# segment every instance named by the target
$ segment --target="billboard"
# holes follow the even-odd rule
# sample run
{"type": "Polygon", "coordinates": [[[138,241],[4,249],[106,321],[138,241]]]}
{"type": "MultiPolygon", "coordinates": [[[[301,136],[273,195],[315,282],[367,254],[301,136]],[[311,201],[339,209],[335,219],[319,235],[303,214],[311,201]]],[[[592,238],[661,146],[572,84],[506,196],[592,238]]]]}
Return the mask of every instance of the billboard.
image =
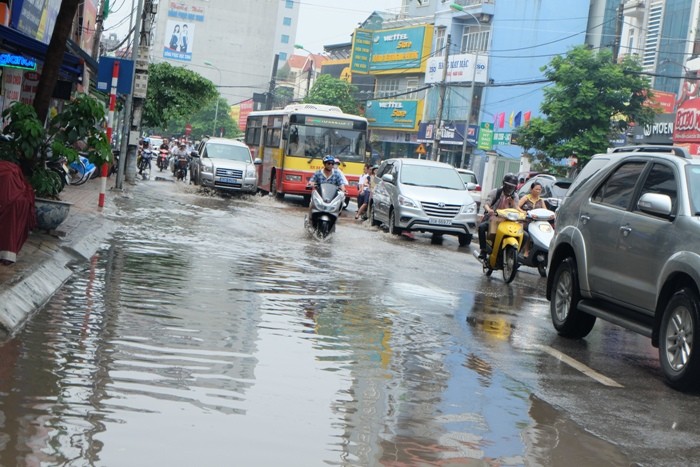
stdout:
{"type": "MultiPolygon", "coordinates": [[[[483,55],[478,55],[478,61],[476,54],[468,54],[449,55],[445,82],[472,82],[473,77],[475,82],[486,83],[487,79],[487,71],[488,57],[483,55]],[[474,68],[476,62],[476,75],[474,68]]],[[[430,57],[427,62],[427,67],[425,77],[425,84],[442,82],[445,61],[443,57],[430,57]]]]}
{"type": "Polygon", "coordinates": [[[410,27],[372,31],[356,29],[353,38],[353,44],[351,64],[351,71],[355,73],[386,74],[396,73],[398,69],[403,72],[422,72],[426,69],[424,57],[429,56],[433,32],[433,25],[423,25],[410,27]]]}
{"type": "Polygon", "coordinates": [[[369,100],[366,105],[365,114],[371,128],[400,129],[417,131],[417,124],[422,112],[422,101],[414,100],[369,100]]]}
{"type": "Polygon", "coordinates": [[[176,20],[169,19],[166,25],[163,55],[164,58],[181,61],[192,61],[192,49],[194,42],[195,24],[176,20]]]}

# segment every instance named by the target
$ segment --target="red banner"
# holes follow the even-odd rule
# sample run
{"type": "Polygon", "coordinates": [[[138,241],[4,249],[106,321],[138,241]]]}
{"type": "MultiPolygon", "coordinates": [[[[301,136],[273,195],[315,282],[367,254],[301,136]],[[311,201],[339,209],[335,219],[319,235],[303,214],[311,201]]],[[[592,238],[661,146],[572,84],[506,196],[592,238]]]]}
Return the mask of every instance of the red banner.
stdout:
{"type": "Polygon", "coordinates": [[[700,99],[696,98],[683,102],[677,110],[674,126],[673,139],[673,143],[700,143],[700,99]]]}
{"type": "Polygon", "coordinates": [[[249,114],[253,111],[254,105],[253,99],[249,99],[240,103],[240,113],[238,123],[240,129],[245,132],[247,125],[247,119],[249,114]]]}
{"type": "Polygon", "coordinates": [[[655,90],[652,90],[653,96],[652,98],[645,101],[645,105],[648,105],[656,109],[658,113],[673,113],[675,105],[676,99],[676,94],[674,93],[655,90]]]}

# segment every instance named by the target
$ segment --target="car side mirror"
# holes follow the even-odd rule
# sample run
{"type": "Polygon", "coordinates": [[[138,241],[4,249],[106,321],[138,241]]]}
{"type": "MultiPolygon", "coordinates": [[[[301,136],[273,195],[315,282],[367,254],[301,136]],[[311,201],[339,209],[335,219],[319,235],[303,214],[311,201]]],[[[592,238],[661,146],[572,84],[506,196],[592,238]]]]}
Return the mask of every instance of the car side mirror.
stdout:
{"type": "Polygon", "coordinates": [[[192,151],[190,154],[190,156],[194,158],[198,158],[200,157],[198,152],[196,151],[192,151]]]}
{"type": "Polygon", "coordinates": [[[389,173],[382,175],[381,179],[384,181],[391,183],[394,183],[394,178],[392,174],[387,174],[389,173]]]}
{"type": "Polygon", "coordinates": [[[258,158],[255,158],[254,161],[254,165],[262,165],[262,159],[258,158]]]}
{"type": "Polygon", "coordinates": [[[637,203],[637,208],[644,213],[669,219],[672,217],[672,212],[673,208],[670,196],[658,193],[646,193],[642,195],[637,203]]]}
{"type": "Polygon", "coordinates": [[[476,190],[477,184],[472,182],[468,182],[466,185],[467,189],[471,191],[476,190]]]}

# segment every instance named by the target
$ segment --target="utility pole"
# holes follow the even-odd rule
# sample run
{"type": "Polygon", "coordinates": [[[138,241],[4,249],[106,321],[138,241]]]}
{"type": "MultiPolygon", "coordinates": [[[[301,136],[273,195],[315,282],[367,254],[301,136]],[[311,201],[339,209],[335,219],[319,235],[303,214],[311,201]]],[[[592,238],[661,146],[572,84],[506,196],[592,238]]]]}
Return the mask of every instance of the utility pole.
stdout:
{"type": "Polygon", "coordinates": [[[127,113],[126,119],[131,122],[128,126],[128,149],[125,157],[120,158],[120,167],[123,159],[126,167],[125,173],[127,182],[134,183],[136,176],[136,154],[139,141],[144,104],[147,90],[148,76],[148,53],[150,44],[151,30],[157,9],[157,5],[151,0],[139,0],[139,5],[137,10],[141,15],[141,22],[136,24],[135,38],[132,51],[132,56],[134,60],[134,80],[131,93],[127,101],[127,106],[131,103],[131,112],[127,113]],[[138,38],[138,45],[135,43],[138,38]]]}
{"type": "MultiPolygon", "coordinates": [[[[476,80],[479,56],[479,50],[478,47],[475,51],[475,57],[473,65],[472,82],[471,84],[470,95],[465,124],[461,156],[461,162],[460,167],[465,168],[466,166],[466,150],[468,142],[467,139],[469,133],[469,129],[472,121],[472,116],[474,109],[474,104],[476,80]]],[[[477,123],[480,112],[480,108],[477,112],[477,123]]],[[[473,151],[470,151],[470,163],[473,151]]]]}
{"type": "Polygon", "coordinates": [[[451,45],[451,37],[448,33],[446,40],[446,45],[444,54],[444,58],[442,78],[439,91],[439,100],[436,119],[436,124],[434,130],[434,139],[431,154],[431,160],[438,160],[440,140],[441,139],[442,119],[446,89],[446,80],[448,68],[449,52],[451,45]]]}
{"type": "Polygon", "coordinates": [[[617,63],[618,59],[621,42],[622,29],[624,18],[624,0],[620,0],[617,10],[616,27],[615,36],[612,50],[613,56],[613,63],[617,63]]]}
{"type": "Polygon", "coordinates": [[[272,110],[274,102],[274,94],[276,83],[276,76],[278,68],[279,58],[279,54],[275,54],[274,59],[271,79],[268,93],[267,98],[266,106],[266,110],[272,110]]]}

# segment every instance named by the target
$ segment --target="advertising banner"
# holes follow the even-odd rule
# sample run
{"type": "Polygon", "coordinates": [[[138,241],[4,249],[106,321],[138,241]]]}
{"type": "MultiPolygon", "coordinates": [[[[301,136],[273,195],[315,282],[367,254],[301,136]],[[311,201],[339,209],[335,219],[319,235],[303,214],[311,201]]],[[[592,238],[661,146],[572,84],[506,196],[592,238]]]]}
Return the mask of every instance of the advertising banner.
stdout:
{"type": "Polygon", "coordinates": [[[487,150],[491,150],[493,147],[493,141],[494,129],[493,123],[486,122],[482,122],[480,128],[477,145],[478,149],[487,150]]]}
{"type": "Polygon", "coordinates": [[[192,60],[192,49],[194,42],[195,24],[176,20],[169,19],[166,24],[163,57],[169,59],[188,62],[192,60]]]}
{"type": "Polygon", "coordinates": [[[654,122],[646,125],[636,125],[632,128],[633,140],[635,144],[659,144],[668,145],[673,144],[673,137],[675,113],[665,113],[663,114],[657,114],[654,118],[654,122]]]}
{"type": "Polygon", "coordinates": [[[512,144],[511,139],[512,133],[508,132],[494,132],[493,135],[492,142],[493,146],[500,145],[508,145],[512,144]]]}
{"type": "MultiPolygon", "coordinates": [[[[487,79],[487,71],[488,57],[479,55],[477,60],[476,54],[460,54],[448,56],[448,67],[445,82],[472,82],[472,78],[475,77],[475,82],[482,83],[486,83],[487,79]],[[476,63],[476,74],[474,77],[474,65],[476,63]]],[[[444,66],[444,57],[436,57],[428,58],[425,79],[425,84],[442,82],[444,66]]]]}
{"type": "Polygon", "coordinates": [[[700,98],[684,101],[677,110],[673,132],[673,143],[700,143],[700,98]]]}
{"type": "Polygon", "coordinates": [[[20,69],[4,68],[2,75],[2,85],[5,108],[13,102],[20,101],[22,89],[22,82],[24,71],[20,69]]]}
{"type": "Polygon", "coordinates": [[[433,25],[423,25],[410,27],[373,31],[356,29],[353,41],[353,49],[351,63],[352,71],[358,73],[383,74],[395,73],[398,71],[419,73],[425,71],[425,62],[423,58],[429,56],[433,32],[433,25]]]}
{"type": "Polygon", "coordinates": [[[412,100],[368,100],[366,106],[365,115],[369,123],[370,128],[417,130],[417,125],[418,119],[422,113],[422,101],[412,100]]]}
{"type": "Polygon", "coordinates": [[[238,125],[241,130],[245,132],[247,125],[247,119],[249,114],[253,111],[254,107],[254,103],[253,99],[249,99],[240,103],[240,112],[239,116],[238,125]]]}
{"type": "MultiPolygon", "coordinates": [[[[465,123],[453,123],[449,122],[444,124],[440,137],[440,145],[463,145],[463,138],[465,123]]],[[[435,124],[432,122],[428,123],[420,123],[417,135],[417,141],[423,143],[433,143],[435,135],[435,124]]],[[[477,141],[476,137],[478,128],[476,125],[470,125],[467,135],[467,140],[469,144],[475,145],[477,141]]]]}

